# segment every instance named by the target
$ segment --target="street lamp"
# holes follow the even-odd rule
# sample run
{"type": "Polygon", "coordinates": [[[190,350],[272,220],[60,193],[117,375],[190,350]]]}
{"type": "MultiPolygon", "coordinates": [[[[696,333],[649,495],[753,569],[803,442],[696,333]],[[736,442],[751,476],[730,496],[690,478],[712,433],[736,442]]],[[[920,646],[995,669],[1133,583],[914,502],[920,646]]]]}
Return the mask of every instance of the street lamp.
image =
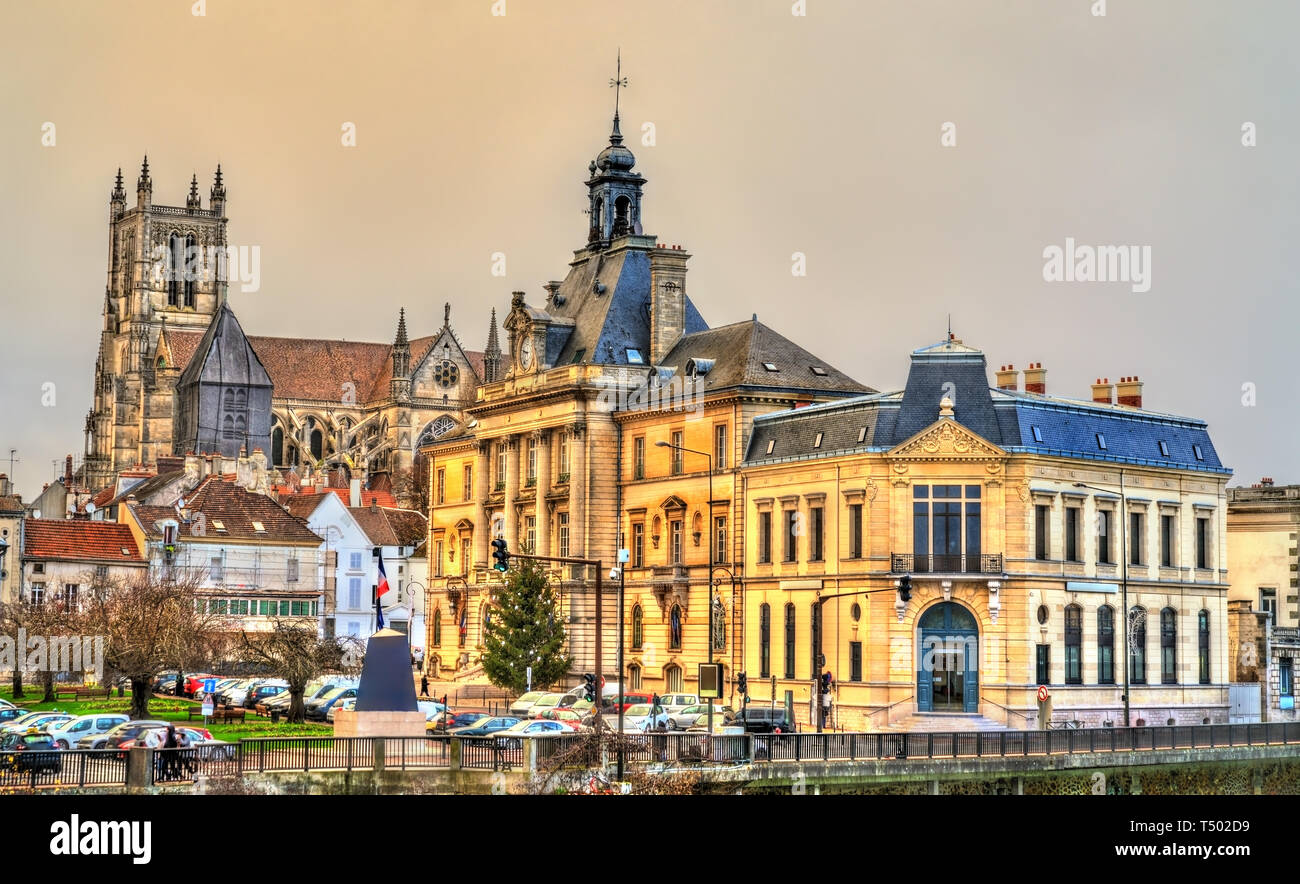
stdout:
{"type": "MultiPolygon", "coordinates": [[[[706,584],[710,594],[710,605],[708,606],[707,631],[708,664],[713,665],[713,626],[712,581],[714,562],[712,527],[713,514],[712,509],[713,497],[712,474],[712,456],[710,452],[692,449],[661,440],[655,443],[657,447],[664,447],[707,457],[708,469],[708,497],[706,523],[704,527],[708,537],[708,554],[709,578],[706,584]]],[[[710,698],[707,719],[709,734],[713,734],[713,702],[710,698]]]]}
{"type": "MultiPolygon", "coordinates": [[[[1124,727],[1130,727],[1130,684],[1131,650],[1129,644],[1129,608],[1127,602],[1128,559],[1126,538],[1128,517],[1126,500],[1124,492],[1124,469],[1119,469],[1121,548],[1121,596],[1123,631],[1124,680],[1123,701],[1124,727]]],[[[1072,487],[1089,489],[1106,493],[1111,493],[1106,489],[1080,482],[1074,482],[1072,487]]]]}

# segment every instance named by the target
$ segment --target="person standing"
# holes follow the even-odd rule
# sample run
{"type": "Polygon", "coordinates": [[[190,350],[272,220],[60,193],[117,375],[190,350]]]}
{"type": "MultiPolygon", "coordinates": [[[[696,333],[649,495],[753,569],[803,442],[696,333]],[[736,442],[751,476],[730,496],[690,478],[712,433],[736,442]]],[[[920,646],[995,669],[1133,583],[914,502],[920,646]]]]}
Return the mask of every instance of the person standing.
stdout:
{"type": "Polygon", "coordinates": [[[422,674],[420,684],[420,694],[422,698],[427,698],[429,695],[429,686],[427,674],[422,674]]]}

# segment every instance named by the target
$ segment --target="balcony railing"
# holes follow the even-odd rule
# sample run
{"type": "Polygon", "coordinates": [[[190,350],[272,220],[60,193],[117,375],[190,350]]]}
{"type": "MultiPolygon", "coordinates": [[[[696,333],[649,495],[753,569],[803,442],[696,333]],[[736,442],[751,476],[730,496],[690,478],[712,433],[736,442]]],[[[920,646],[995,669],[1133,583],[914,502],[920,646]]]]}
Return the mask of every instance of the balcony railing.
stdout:
{"type": "Polygon", "coordinates": [[[1001,554],[976,555],[925,555],[892,553],[891,558],[891,573],[926,574],[1000,574],[1003,570],[1003,558],[1001,554]]]}

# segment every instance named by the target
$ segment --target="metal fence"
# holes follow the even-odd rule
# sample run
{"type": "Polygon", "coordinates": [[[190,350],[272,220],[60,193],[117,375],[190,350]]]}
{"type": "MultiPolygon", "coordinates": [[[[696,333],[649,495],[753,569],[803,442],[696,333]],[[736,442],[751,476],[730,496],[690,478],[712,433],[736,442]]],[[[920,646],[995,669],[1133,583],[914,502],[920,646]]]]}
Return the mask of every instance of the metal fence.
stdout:
{"type": "Polygon", "coordinates": [[[518,738],[495,736],[459,738],[461,748],[460,761],[461,767],[467,769],[506,770],[522,767],[524,762],[524,738],[518,738]]]}
{"type": "Polygon", "coordinates": [[[203,745],[187,748],[162,748],[154,750],[152,774],[152,782],[157,785],[169,783],[192,783],[198,775],[222,777],[236,776],[239,772],[238,746],[234,744],[216,745],[203,745]]]}
{"type": "Polygon", "coordinates": [[[46,787],[126,786],[127,764],[117,751],[93,750],[68,750],[64,751],[38,751],[19,753],[6,758],[0,768],[0,790],[25,790],[46,787]]]}

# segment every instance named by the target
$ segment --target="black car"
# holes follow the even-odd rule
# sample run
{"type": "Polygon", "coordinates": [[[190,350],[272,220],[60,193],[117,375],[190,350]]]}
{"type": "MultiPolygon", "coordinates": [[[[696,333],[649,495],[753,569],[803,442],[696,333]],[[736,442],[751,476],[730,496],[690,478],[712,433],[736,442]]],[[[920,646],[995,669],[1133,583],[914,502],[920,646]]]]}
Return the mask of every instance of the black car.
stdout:
{"type": "Polygon", "coordinates": [[[57,773],[61,772],[61,756],[51,736],[45,733],[8,734],[0,744],[0,763],[6,769],[25,772],[42,771],[57,773]]]}
{"type": "Polygon", "coordinates": [[[6,724],[29,713],[31,711],[24,708],[13,708],[7,707],[0,710],[0,725],[6,724]]]}
{"type": "Polygon", "coordinates": [[[729,726],[741,727],[748,733],[764,734],[769,733],[797,733],[797,724],[788,716],[784,707],[761,707],[749,706],[741,712],[730,713],[725,720],[725,724],[729,726]]]}

